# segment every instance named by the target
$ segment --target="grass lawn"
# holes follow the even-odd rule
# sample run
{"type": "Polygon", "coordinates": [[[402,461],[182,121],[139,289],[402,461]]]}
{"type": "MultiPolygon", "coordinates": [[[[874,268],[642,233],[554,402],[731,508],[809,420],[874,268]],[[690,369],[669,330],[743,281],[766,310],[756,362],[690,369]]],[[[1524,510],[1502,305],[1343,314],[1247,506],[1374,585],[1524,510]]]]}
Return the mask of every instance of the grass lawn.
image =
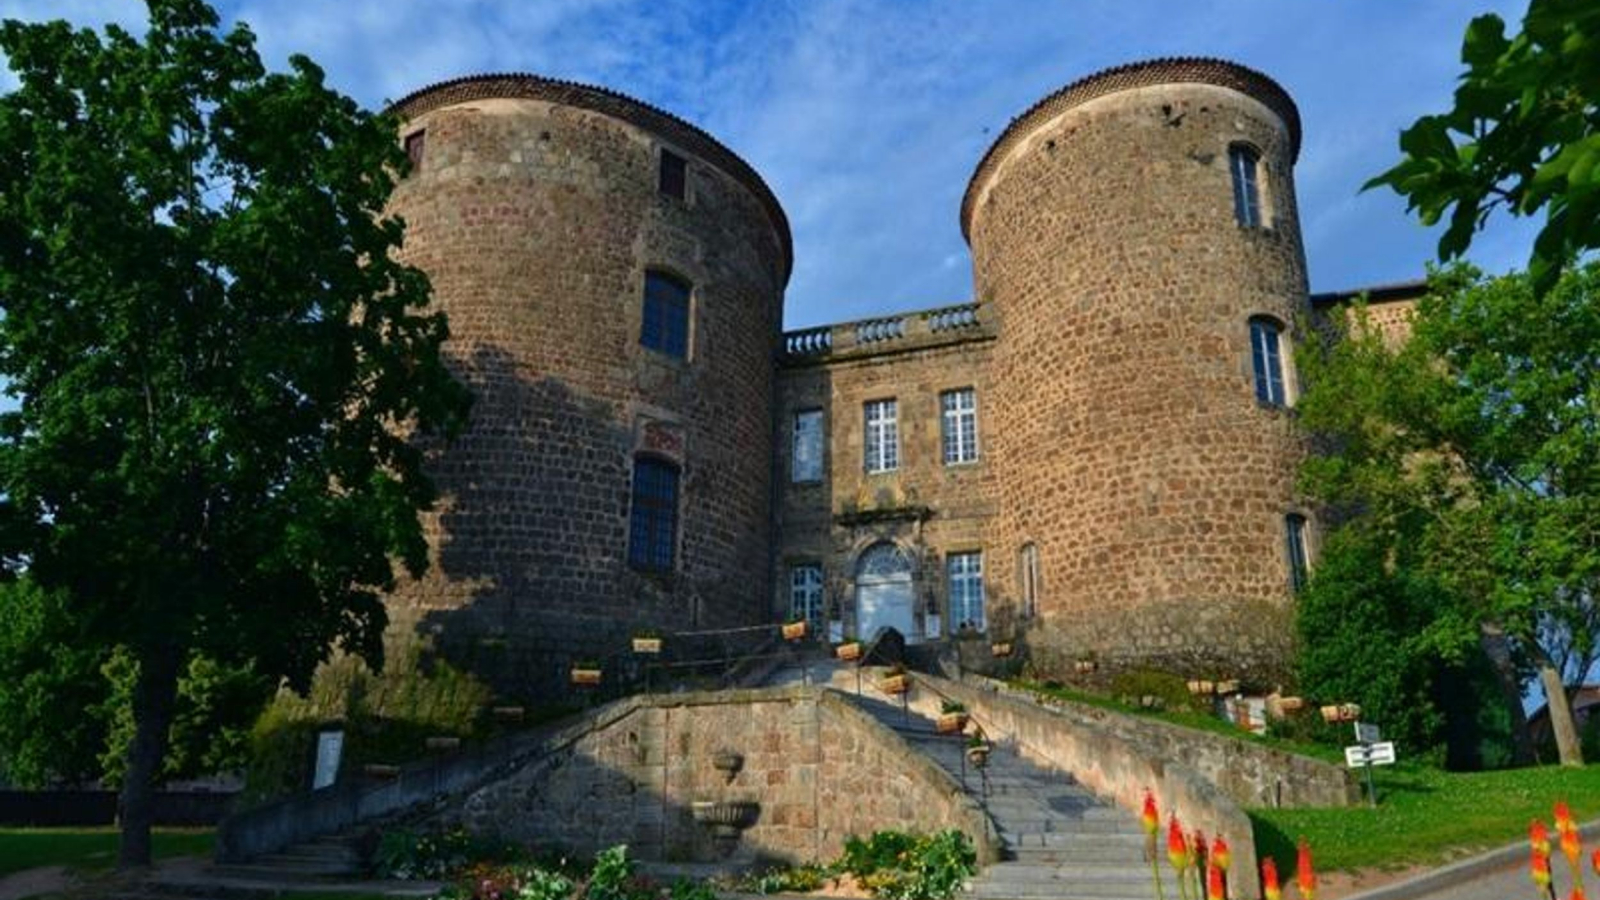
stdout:
{"type": "MultiPolygon", "coordinates": [[[[74,869],[91,871],[110,868],[115,864],[118,834],[113,827],[99,828],[0,828],[0,876],[35,867],[61,865],[74,869]]],[[[154,836],[154,856],[161,857],[188,855],[208,855],[212,852],[214,833],[213,829],[156,829],[154,836]]]]}
{"type": "Polygon", "coordinates": [[[1418,766],[1379,767],[1375,770],[1380,805],[1374,810],[1365,805],[1340,809],[1250,810],[1259,854],[1276,857],[1281,871],[1293,871],[1295,840],[1302,835],[1309,840],[1316,866],[1322,869],[1396,868],[1409,864],[1431,864],[1525,839],[1530,820],[1541,817],[1550,826],[1552,805],[1565,798],[1579,822],[1600,818],[1600,764],[1577,769],[1546,767],[1478,773],[1450,773],[1418,766]]]}

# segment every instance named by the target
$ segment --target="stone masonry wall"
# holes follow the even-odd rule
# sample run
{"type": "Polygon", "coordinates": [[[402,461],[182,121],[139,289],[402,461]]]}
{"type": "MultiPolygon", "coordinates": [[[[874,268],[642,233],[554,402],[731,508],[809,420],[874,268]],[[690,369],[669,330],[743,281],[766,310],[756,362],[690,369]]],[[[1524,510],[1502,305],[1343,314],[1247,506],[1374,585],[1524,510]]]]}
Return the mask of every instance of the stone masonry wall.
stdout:
{"type": "MultiPolygon", "coordinates": [[[[1266,315],[1285,325],[1288,337],[1309,306],[1292,177],[1294,138],[1280,114],[1287,97],[1254,87],[1270,104],[1216,76],[1245,70],[1222,63],[1172,68],[1173,83],[1161,83],[1161,62],[1149,64],[1141,84],[1061,108],[1046,105],[1015,122],[968,192],[977,296],[998,310],[1001,334],[993,354],[990,463],[1002,474],[994,544],[1007,557],[1031,541],[1039,548],[1041,627],[1028,639],[1053,645],[1062,658],[1093,652],[1104,666],[1152,665],[1177,671],[1240,672],[1268,679],[1282,672],[1288,654],[1290,593],[1284,518],[1289,512],[1315,517],[1294,496],[1295,472],[1306,448],[1287,409],[1259,404],[1253,390],[1248,320],[1266,315]],[[1244,227],[1235,222],[1227,151],[1237,142],[1261,151],[1263,227],[1244,227]]],[[[1016,566],[994,566],[993,581],[1001,595],[1018,596],[1016,566]]],[[[1286,342],[1284,356],[1292,396],[1292,352],[1286,342]]]]}
{"type": "Polygon", "coordinates": [[[886,829],[929,831],[958,827],[973,838],[982,859],[994,860],[997,846],[986,817],[949,776],[904,744],[903,740],[839,698],[816,688],[639,697],[617,703],[543,756],[463,798],[439,814],[440,820],[535,847],[556,847],[584,854],[621,842],[642,859],[818,862],[836,857],[846,836],[886,829]],[[752,801],[759,809],[734,846],[720,845],[707,826],[694,821],[694,803],[752,801]],[[731,779],[713,764],[718,753],[739,753],[741,765],[731,779]]]}
{"type": "Polygon", "coordinates": [[[996,563],[988,533],[998,498],[997,472],[986,451],[992,436],[990,361],[994,333],[981,322],[976,328],[937,342],[885,341],[881,346],[793,362],[779,369],[775,476],[781,485],[777,524],[781,537],[772,606],[780,616],[789,613],[789,572],[795,564],[822,564],[829,605],[841,615],[846,631],[857,633],[854,578],[860,553],[885,540],[899,545],[913,559],[918,633],[906,636],[916,641],[925,635],[929,612],[938,615],[942,634],[950,623],[944,561],[949,552],[983,552],[985,567],[996,563]],[[966,387],[975,390],[979,457],[974,463],[943,463],[941,393],[966,387]],[[897,401],[900,464],[893,472],[868,474],[864,462],[864,403],[891,397],[897,401]],[[795,414],[808,409],[822,409],[825,426],[823,480],[797,483],[791,476],[795,414]]]}
{"type": "Polygon", "coordinates": [[[569,661],[590,657],[616,663],[630,631],[643,624],[669,631],[749,624],[766,619],[770,565],[772,368],[788,264],[787,227],[760,179],[709,138],[681,122],[610,92],[530,78],[455,82],[416,94],[400,105],[404,136],[422,134],[422,163],[397,187],[391,208],[409,223],[404,257],[431,276],[436,304],[450,315],[449,362],[477,395],[467,433],[430,464],[443,498],[426,522],[433,566],[422,582],[405,584],[389,601],[393,641],[420,633],[455,662],[491,680],[506,695],[547,699],[562,690],[569,661]],[[626,561],[632,468],[640,456],[661,457],[681,467],[678,545],[674,572],[645,574],[626,561]],[[640,344],[644,281],[649,269],[661,269],[692,283],[689,355],[680,360],[640,344]],[[688,158],[688,200],[657,192],[658,158],[665,148],[688,158]]]}

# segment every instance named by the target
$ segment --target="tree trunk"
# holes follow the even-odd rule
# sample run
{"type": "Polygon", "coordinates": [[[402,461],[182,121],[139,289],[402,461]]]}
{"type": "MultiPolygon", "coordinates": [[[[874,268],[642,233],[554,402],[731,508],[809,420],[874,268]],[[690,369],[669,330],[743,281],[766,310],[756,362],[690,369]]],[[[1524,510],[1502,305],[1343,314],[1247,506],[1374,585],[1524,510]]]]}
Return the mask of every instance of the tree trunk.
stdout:
{"type": "Polygon", "coordinates": [[[1496,623],[1484,623],[1480,628],[1480,643],[1492,666],[1511,720],[1511,731],[1513,743],[1513,761],[1519,765],[1533,764],[1535,757],[1525,711],[1522,704],[1521,682],[1511,655],[1509,641],[1501,627],[1496,623]]]}
{"type": "Polygon", "coordinates": [[[140,666],[132,697],[135,733],[128,749],[122,790],[119,797],[118,812],[121,835],[118,866],[123,869],[148,866],[152,859],[151,833],[156,782],[166,753],[170,726],[173,720],[181,653],[175,647],[150,648],[140,654],[140,666]]]}
{"type": "Polygon", "coordinates": [[[1547,698],[1547,715],[1556,743],[1559,761],[1562,766],[1580,767],[1584,765],[1580,739],[1565,686],[1560,672],[1544,652],[1539,652],[1536,661],[1540,681],[1547,698]]]}

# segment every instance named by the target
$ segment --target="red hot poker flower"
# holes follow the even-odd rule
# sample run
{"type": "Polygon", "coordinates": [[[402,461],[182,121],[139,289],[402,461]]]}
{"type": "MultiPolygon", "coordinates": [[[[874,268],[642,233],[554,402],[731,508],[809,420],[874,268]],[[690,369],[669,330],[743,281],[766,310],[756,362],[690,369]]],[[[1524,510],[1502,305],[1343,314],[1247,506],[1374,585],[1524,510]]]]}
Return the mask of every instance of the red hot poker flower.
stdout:
{"type": "Polygon", "coordinates": [[[1547,890],[1551,882],[1551,874],[1548,854],[1541,853],[1538,849],[1534,849],[1531,854],[1530,865],[1530,879],[1542,890],[1547,890]]]}
{"type": "Polygon", "coordinates": [[[1225,900],[1222,873],[1221,869],[1213,863],[1208,863],[1207,868],[1207,900],[1225,900]]]}
{"type": "Polygon", "coordinates": [[[1574,872],[1578,870],[1581,853],[1581,839],[1577,828],[1573,826],[1562,831],[1560,835],[1560,846],[1563,853],[1572,867],[1574,872]]]}
{"type": "Polygon", "coordinates": [[[1263,885],[1264,900],[1281,900],[1282,892],[1275,860],[1269,857],[1261,862],[1263,885]]]}
{"type": "Polygon", "coordinates": [[[1581,886],[1576,886],[1575,884],[1569,896],[1569,900],[1585,900],[1585,895],[1581,886]]]}
{"type": "Polygon", "coordinates": [[[1144,796],[1143,807],[1141,815],[1141,823],[1147,835],[1154,836],[1159,830],[1159,816],[1155,799],[1151,792],[1147,789],[1144,796]]]}
{"type": "Polygon", "coordinates": [[[1212,859],[1225,874],[1231,866],[1231,850],[1224,836],[1219,834],[1216,838],[1212,847],[1212,859]]]}
{"type": "Polygon", "coordinates": [[[1600,849],[1596,849],[1591,856],[1591,865],[1597,875],[1600,875],[1600,849]]]}
{"type": "Polygon", "coordinates": [[[1189,852],[1180,826],[1174,814],[1169,818],[1168,841],[1168,856],[1173,868],[1181,872],[1187,868],[1189,863],[1189,852]]]}
{"type": "Polygon", "coordinates": [[[1302,900],[1314,900],[1316,887],[1316,880],[1309,845],[1303,836],[1298,842],[1296,883],[1302,900]]]}
{"type": "Polygon", "coordinates": [[[1556,802],[1554,809],[1554,818],[1556,827],[1558,832],[1564,832],[1570,829],[1574,823],[1567,803],[1563,800],[1556,802]]]}
{"type": "Polygon", "coordinates": [[[1529,832],[1530,847],[1536,852],[1548,856],[1551,849],[1548,831],[1542,820],[1534,820],[1530,823],[1529,832]]]}

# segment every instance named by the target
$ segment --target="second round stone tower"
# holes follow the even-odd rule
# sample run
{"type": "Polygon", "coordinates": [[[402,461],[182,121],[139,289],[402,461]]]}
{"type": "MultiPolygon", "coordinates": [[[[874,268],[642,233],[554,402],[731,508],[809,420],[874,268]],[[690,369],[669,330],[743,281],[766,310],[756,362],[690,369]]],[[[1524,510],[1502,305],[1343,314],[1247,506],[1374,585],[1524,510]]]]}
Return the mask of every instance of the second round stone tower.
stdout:
{"type": "Polygon", "coordinates": [[[770,555],[773,365],[792,250],[784,213],[757,173],[714,138],[673,115],[609,90],[526,75],[469,77],[425,88],[394,105],[413,167],[393,196],[391,208],[408,222],[404,257],[431,277],[436,304],[450,316],[449,362],[477,395],[469,429],[433,463],[443,499],[428,524],[434,566],[422,582],[406,584],[388,603],[396,638],[419,632],[453,661],[494,682],[506,696],[541,697],[563,688],[571,662],[594,659],[621,676],[630,632],[651,628],[671,633],[752,624],[766,620],[770,555]]]}
{"type": "Polygon", "coordinates": [[[1011,123],[979,165],[962,202],[962,225],[973,252],[977,298],[996,308],[1002,328],[995,352],[989,443],[1002,488],[994,548],[1015,562],[995,565],[997,600],[1013,607],[1039,658],[1092,658],[1115,669],[1146,665],[1172,671],[1269,678],[1286,657],[1291,596],[1303,574],[1310,523],[1292,488],[1304,448],[1292,424],[1294,331],[1307,308],[1307,282],[1291,172],[1300,139],[1298,112],[1285,91],[1261,73],[1217,59],[1163,59],[1104,70],[1051,94],[1011,123]]]}

